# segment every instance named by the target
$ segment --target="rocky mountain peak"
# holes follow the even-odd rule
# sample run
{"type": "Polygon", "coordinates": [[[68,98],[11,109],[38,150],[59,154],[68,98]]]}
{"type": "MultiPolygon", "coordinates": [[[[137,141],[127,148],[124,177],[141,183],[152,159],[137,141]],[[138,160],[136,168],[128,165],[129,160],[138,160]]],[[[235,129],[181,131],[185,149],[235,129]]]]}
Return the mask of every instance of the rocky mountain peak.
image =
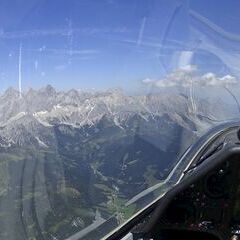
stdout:
{"type": "Polygon", "coordinates": [[[6,98],[15,98],[20,96],[19,91],[18,91],[12,87],[10,87],[4,92],[3,97],[6,98]]]}
{"type": "Polygon", "coordinates": [[[56,90],[55,89],[52,85],[49,84],[39,90],[41,93],[45,93],[50,96],[55,95],[56,94],[56,90]]]}

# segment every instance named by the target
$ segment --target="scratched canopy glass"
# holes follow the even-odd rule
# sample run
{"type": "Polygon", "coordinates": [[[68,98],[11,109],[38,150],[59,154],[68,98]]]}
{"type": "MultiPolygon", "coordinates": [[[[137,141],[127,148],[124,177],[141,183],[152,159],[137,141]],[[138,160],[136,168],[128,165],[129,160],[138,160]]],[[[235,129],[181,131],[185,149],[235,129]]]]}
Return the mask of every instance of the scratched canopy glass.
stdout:
{"type": "Polygon", "coordinates": [[[188,1],[140,0],[129,1],[111,0],[71,0],[67,1],[61,0],[44,1],[40,0],[2,0],[0,4],[0,92],[0,239],[22,240],[45,239],[57,240],[92,239],[100,239],[131,219],[136,214],[161,196],[178,182],[179,174],[184,166],[179,159],[186,149],[205,132],[217,124],[229,120],[238,119],[239,115],[239,40],[238,10],[240,6],[239,1],[188,1]]]}

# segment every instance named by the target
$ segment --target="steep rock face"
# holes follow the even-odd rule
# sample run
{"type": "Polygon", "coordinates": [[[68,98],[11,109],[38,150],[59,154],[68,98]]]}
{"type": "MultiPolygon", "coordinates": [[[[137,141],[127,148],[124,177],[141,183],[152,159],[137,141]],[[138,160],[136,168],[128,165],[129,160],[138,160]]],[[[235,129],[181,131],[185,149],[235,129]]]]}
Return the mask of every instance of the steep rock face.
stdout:
{"type": "Polygon", "coordinates": [[[8,120],[5,124],[0,127],[0,136],[4,137],[4,138],[9,140],[9,143],[8,148],[12,145],[17,146],[29,147],[33,146],[38,147],[43,147],[54,146],[54,134],[52,129],[43,125],[42,123],[38,121],[35,117],[30,114],[23,113],[19,113],[18,116],[12,118],[8,120]]]}

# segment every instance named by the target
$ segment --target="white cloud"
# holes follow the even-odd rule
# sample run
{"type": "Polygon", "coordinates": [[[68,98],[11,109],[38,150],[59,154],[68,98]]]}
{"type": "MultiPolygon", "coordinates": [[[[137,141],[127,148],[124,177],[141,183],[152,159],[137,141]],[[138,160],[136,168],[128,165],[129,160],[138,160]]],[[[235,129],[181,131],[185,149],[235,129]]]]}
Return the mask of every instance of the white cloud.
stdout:
{"type": "Polygon", "coordinates": [[[210,72],[202,75],[197,75],[196,72],[196,66],[188,65],[185,66],[174,71],[166,76],[165,78],[161,79],[152,79],[148,78],[141,81],[145,84],[153,86],[160,88],[169,87],[181,87],[188,88],[192,86],[192,84],[200,86],[206,86],[204,87],[211,86],[226,87],[235,85],[239,82],[237,80],[234,76],[228,75],[226,75],[222,77],[219,77],[215,74],[210,72]]]}
{"type": "Polygon", "coordinates": [[[230,75],[226,75],[222,77],[217,77],[216,74],[212,73],[208,73],[206,74],[205,74],[199,78],[200,82],[199,80],[200,85],[207,86],[214,86],[225,87],[233,85],[236,85],[238,83],[236,78],[230,75]]]}
{"type": "Polygon", "coordinates": [[[176,86],[188,87],[191,85],[193,78],[193,74],[196,70],[196,66],[188,65],[185,66],[180,68],[179,68],[174,71],[162,79],[151,79],[147,78],[142,81],[145,85],[146,84],[158,87],[178,87],[176,86]]]}
{"type": "Polygon", "coordinates": [[[220,81],[225,83],[226,84],[233,84],[234,85],[238,83],[236,78],[230,75],[227,75],[225,76],[221,78],[220,77],[220,81]]]}
{"type": "Polygon", "coordinates": [[[145,84],[150,84],[155,82],[156,80],[148,78],[144,79],[141,81],[145,84]]]}
{"type": "Polygon", "coordinates": [[[213,73],[209,72],[211,73],[207,73],[200,77],[199,79],[199,83],[201,83],[201,85],[206,86],[214,86],[218,85],[218,81],[217,76],[213,73]]]}

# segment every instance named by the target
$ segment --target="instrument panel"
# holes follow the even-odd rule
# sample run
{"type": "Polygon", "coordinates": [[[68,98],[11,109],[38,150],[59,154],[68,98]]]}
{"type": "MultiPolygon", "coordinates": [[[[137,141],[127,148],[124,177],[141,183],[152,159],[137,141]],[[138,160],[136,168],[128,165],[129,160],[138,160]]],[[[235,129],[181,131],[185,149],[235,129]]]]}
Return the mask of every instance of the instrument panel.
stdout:
{"type": "MultiPolygon", "coordinates": [[[[166,235],[168,231],[172,236],[175,230],[177,238],[186,231],[207,233],[209,235],[207,239],[231,239],[231,236],[240,235],[240,159],[234,158],[225,162],[215,169],[209,172],[196,182],[187,187],[187,188],[175,196],[167,207],[159,220],[158,224],[159,228],[157,232],[158,237],[162,235],[166,235]]],[[[206,235],[201,238],[200,239],[206,239],[206,235]]],[[[193,238],[198,240],[197,236],[193,238]]],[[[169,239],[165,237],[164,239],[169,239]]]]}

